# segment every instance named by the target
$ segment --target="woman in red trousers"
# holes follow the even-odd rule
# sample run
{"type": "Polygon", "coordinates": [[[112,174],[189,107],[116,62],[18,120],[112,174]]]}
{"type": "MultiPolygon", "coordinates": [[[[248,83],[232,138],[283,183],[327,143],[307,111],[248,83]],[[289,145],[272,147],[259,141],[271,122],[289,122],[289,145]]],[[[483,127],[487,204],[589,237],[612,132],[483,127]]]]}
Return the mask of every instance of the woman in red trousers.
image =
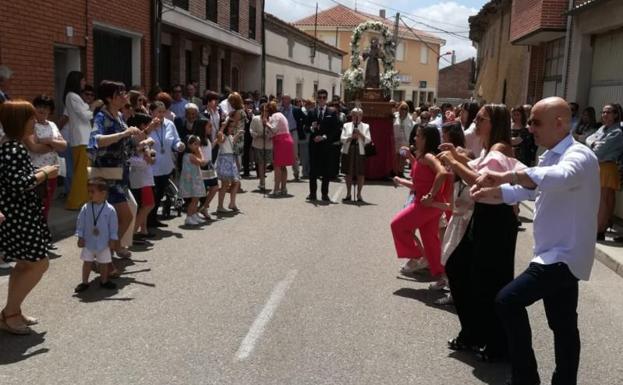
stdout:
{"type": "Polygon", "coordinates": [[[443,188],[444,184],[449,174],[436,157],[440,143],[440,136],[437,127],[432,125],[419,126],[416,137],[416,155],[412,155],[407,146],[401,149],[402,155],[406,152],[411,164],[411,181],[397,177],[393,178],[395,183],[411,188],[414,194],[413,202],[408,205],[395,216],[391,223],[391,228],[398,258],[410,259],[400,271],[407,273],[414,270],[418,259],[422,257],[422,251],[414,237],[415,230],[419,230],[425,255],[429,265],[432,277],[439,277],[445,272],[440,262],[441,248],[441,242],[439,236],[439,222],[443,211],[430,205],[434,202],[442,202],[446,200],[443,188]]]}

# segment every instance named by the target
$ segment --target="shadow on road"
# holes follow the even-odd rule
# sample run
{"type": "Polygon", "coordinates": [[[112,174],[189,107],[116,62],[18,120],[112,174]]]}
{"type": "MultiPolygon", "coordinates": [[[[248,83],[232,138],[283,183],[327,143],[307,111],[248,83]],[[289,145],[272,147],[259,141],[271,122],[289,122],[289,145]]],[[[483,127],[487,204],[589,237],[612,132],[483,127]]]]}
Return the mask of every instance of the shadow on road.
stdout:
{"type": "Polygon", "coordinates": [[[394,295],[406,298],[417,300],[421,302],[430,307],[432,307],[449,312],[453,314],[457,314],[454,306],[442,305],[437,305],[433,302],[441,298],[446,294],[442,291],[437,291],[425,289],[401,288],[393,293],[394,295]]]}
{"type": "Polygon", "coordinates": [[[508,377],[509,371],[509,365],[505,363],[487,363],[480,360],[471,352],[462,352],[456,351],[449,354],[448,357],[458,360],[472,367],[472,374],[481,381],[485,383],[485,384],[494,385],[504,384],[508,377]]]}
{"type": "Polygon", "coordinates": [[[45,336],[46,332],[38,333],[33,333],[29,335],[21,336],[14,336],[4,332],[0,332],[0,346],[3,346],[0,350],[0,365],[6,365],[16,363],[40,354],[46,353],[50,350],[47,348],[40,348],[35,350],[31,350],[38,345],[42,344],[45,340],[45,336]]]}

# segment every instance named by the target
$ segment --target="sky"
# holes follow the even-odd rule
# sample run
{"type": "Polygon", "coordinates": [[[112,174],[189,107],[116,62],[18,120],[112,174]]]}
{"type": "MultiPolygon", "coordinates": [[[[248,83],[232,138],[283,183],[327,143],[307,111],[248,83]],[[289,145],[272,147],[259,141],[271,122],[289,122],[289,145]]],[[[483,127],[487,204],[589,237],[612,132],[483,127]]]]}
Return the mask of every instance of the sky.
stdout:
{"type": "MultiPolygon", "coordinates": [[[[319,11],[333,7],[339,3],[354,8],[357,2],[357,9],[369,13],[378,15],[379,9],[385,9],[388,17],[393,17],[398,10],[405,21],[416,29],[436,35],[446,41],[446,45],[441,47],[441,53],[456,51],[456,60],[459,62],[476,55],[476,51],[467,37],[469,29],[467,20],[469,16],[476,14],[479,10],[488,0],[317,0],[319,11]],[[453,31],[456,35],[446,33],[453,31]]],[[[266,0],[265,4],[266,12],[270,13],[285,21],[292,22],[315,13],[316,0],[266,0]]],[[[450,55],[443,57],[440,61],[440,67],[444,67],[450,64],[450,55]]]]}

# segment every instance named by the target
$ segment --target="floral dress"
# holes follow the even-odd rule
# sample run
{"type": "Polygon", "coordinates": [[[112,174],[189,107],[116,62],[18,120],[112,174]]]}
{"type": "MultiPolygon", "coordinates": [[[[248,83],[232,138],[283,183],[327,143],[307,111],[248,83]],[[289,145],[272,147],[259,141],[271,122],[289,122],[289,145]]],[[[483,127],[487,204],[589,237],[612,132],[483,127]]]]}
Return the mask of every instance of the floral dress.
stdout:
{"type": "Polygon", "coordinates": [[[11,140],[0,145],[0,211],[5,215],[6,219],[0,226],[0,249],[4,251],[5,257],[17,260],[33,262],[46,258],[51,237],[48,227],[43,215],[43,204],[33,188],[37,185],[35,174],[35,170],[25,147],[19,142],[11,140]]]}
{"type": "Polygon", "coordinates": [[[192,163],[190,159],[191,153],[187,153],[183,155],[182,169],[179,181],[179,191],[182,198],[198,198],[206,196],[206,189],[203,182],[200,166],[192,163]]]}

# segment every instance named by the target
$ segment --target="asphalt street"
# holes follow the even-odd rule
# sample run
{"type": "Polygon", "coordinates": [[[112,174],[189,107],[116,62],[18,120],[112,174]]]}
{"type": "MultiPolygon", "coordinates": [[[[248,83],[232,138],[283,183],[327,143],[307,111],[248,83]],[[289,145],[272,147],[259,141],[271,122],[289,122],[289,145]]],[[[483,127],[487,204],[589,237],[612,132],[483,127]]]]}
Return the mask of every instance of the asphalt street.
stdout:
{"type": "MultiPolygon", "coordinates": [[[[458,321],[451,308],[431,305],[440,294],[429,291],[426,275],[412,279],[397,275],[401,263],[395,257],[388,221],[404,202],[407,191],[375,182],[364,188],[365,205],[306,203],[307,183],[289,183],[290,197],[274,199],[252,191],[258,182],[245,179],[242,186],[249,191],[239,196],[240,214],[224,216],[196,230],[182,226],[183,218],[173,219],[153,247],[135,252],[118,281],[119,291],[105,291],[94,286],[78,297],[72,291],[79,281],[81,264],[75,238],[62,239],[47,275],[25,303],[25,313],[41,318],[33,336],[19,337],[0,333],[0,384],[238,384],[242,385],[325,384],[338,385],[420,384],[441,385],[504,384],[507,369],[506,365],[481,363],[472,355],[448,351],[445,341],[458,333],[458,321]]],[[[596,261],[591,281],[582,284],[579,311],[583,346],[579,385],[623,385],[623,279],[596,261]]],[[[540,302],[530,309],[534,343],[543,383],[548,385],[553,367],[553,340],[540,302]]],[[[532,246],[531,225],[527,222],[517,244],[516,272],[528,266],[532,246]]],[[[344,185],[331,183],[331,195],[340,200],[344,193],[344,185]]],[[[5,297],[8,276],[0,270],[0,297],[5,297]]]]}

